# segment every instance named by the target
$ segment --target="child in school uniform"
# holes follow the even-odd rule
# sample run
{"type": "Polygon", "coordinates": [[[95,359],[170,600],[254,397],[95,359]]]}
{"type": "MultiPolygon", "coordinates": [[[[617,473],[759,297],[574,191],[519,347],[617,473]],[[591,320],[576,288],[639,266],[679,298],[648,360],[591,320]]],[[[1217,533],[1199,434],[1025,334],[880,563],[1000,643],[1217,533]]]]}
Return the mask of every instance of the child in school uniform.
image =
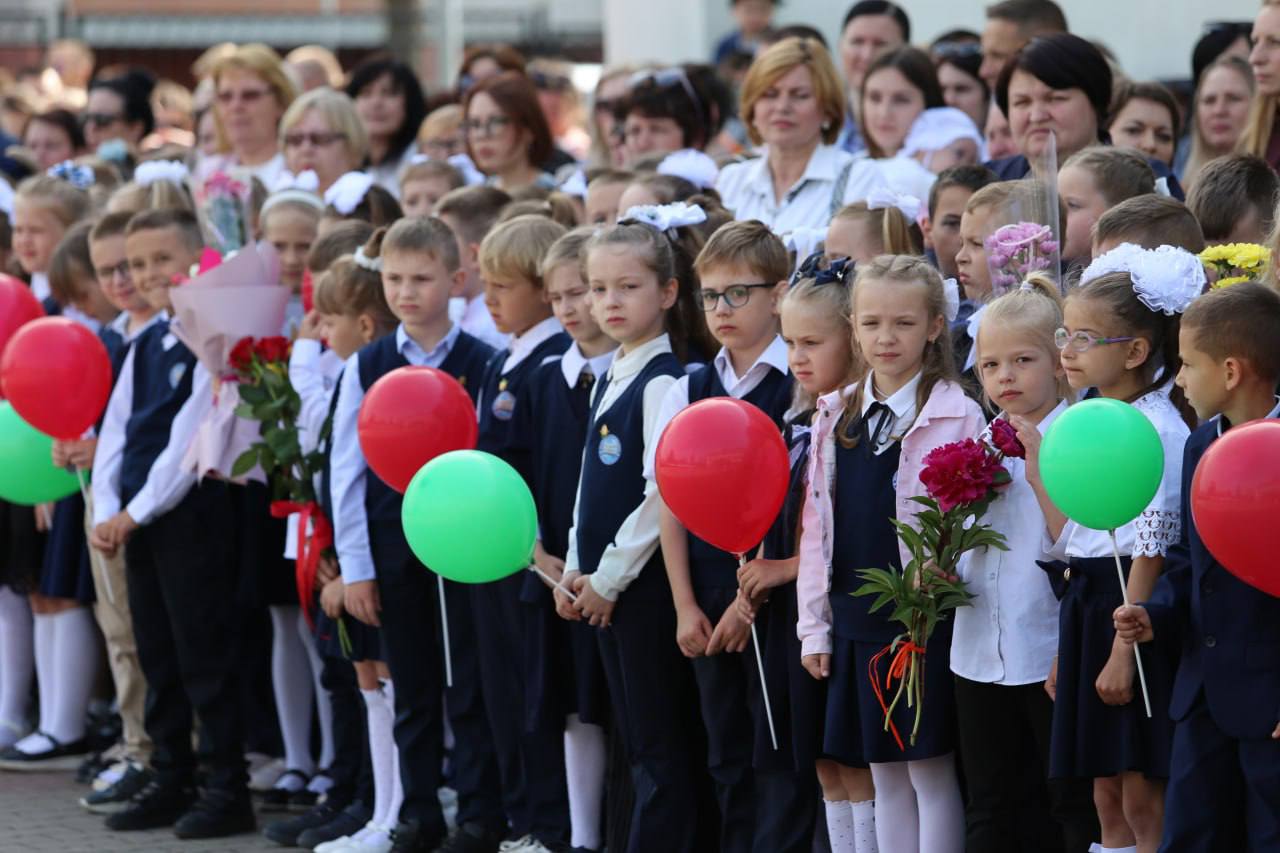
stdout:
{"type": "MultiPolygon", "coordinates": [[[[497,756],[512,841],[534,851],[567,841],[569,830],[561,722],[547,721],[529,731],[523,711],[528,694],[521,659],[525,615],[520,599],[525,578],[519,573],[500,580],[471,586],[472,608],[479,644],[480,675],[497,756]]],[[[559,358],[572,342],[552,313],[539,271],[542,260],[553,243],[566,233],[564,227],[542,216],[525,215],[498,224],[484,237],[479,254],[480,274],[485,286],[485,304],[499,332],[511,335],[510,346],[491,357],[478,398],[479,428],[477,448],[507,460],[529,481],[529,435],[516,433],[514,419],[519,394],[534,371],[545,362],[559,358]]]]}
{"type": "Polygon", "coordinates": [[[64,180],[48,175],[38,175],[25,180],[18,186],[13,203],[13,255],[23,273],[28,277],[33,293],[49,313],[60,313],[49,284],[48,271],[53,252],[68,228],[90,215],[91,203],[88,192],[64,180]]]}
{"type": "Polygon", "coordinates": [[[603,850],[602,819],[607,761],[606,725],[610,719],[608,696],[594,629],[578,620],[567,599],[560,615],[573,620],[568,623],[557,617],[556,602],[547,584],[561,582],[585,442],[591,387],[605,375],[618,347],[591,315],[586,283],[581,272],[581,252],[594,230],[585,227],[567,233],[552,244],[541,262],[540,273],[553,314],[574,341],[561,357],[538,365],[522,388],[516,408],[513,431],[528,436],[530,482],[539,517],[539,535],[533,559],[545,577],[525,575],[521,598],[525,609],[526,726],[532,728],[562,726],[571,847],[578,850],[603,850]]]}
{"type": "Polygon", "coordinates": [[[788,841],[779,845],[782,850],[808,850],[815,830],[817,798],[813,780],[820,782],[827,839],[832,853],[874,853],[876,848],[874,813],[874,789],[866,763],[848,767],[823,756],[822,746],[826,699],[825,682],[813,679],[801,664],[801,647],[796,631],[797,618],[796,585],[801,511],[804,505],[812,423],[817,399],[847,386],[853,381],[855,358],[850,317],[850,284],[854,265],[838,259],[825,268],[796,273],[780,305],[781,330],[796,388],[783,421],[791,463],[788,493],[782,510],[765,540],[762,556],[748,562],[738,573],[739,587],[737,607],[753,620],[763,610],[768,620],[757,620],[761,628],[769,693],[779,740],[779,750],[756,728],[755,767],[775,772],[794,769],[796,790],[788,841]]]}
{"type": "MultiPolygon", "coordinates": [[[[238,601],[231,502],[226,482],[208,477],[202,483],[180,463],[212,398],[212,379],[162,320],[140,334],[126,356],[104,420],[104,434],[122,429],[124,445],[111,454],[98,447],[94,481],[106,487],[95,493],[95,525],[90,544],[109,554],[126,545],[129,601],[139,656],[148,685],[146,725],[153,742],[152,766],[157,777],[124,809],[106,819],[113,830],[141,830],[172,825],[179,838],[217,837],[251,830],[256,823],[247,790],[238,684],[237,636],[242,610],[238,601]],[[198,718],[207,769],[198,799],[195,789],[196,760],[190,732],[198,718]]],[[[128,222],[125,245],[134,285],[156,309],[170,310],[169,289],[198,257],[203,245],[194,215],[178,209],[141,212],[128,222]]]]}
{"type": "MultiPolygon", "coordinates": [[[[777,810],[786,811],[796,787],[793,781],[752,773],[754,723],[763,710],[758,696],[760,687],[754,655],[744,654],[750,640],[750,625],[732,605],[737,592],[737,559],[691,534],[664,505],[661,512],[662,559],[668,576],[677,617],[676,642],[693,667],[708,744],[707,762],[716,785],[720,816],[720,845],[726,850],[777,850],[780,839],[765,830],[779,827],[777,810]],[[776,792],[769,782],[782,781],[776,792]]],[[[778,333],[777,304],[786,283],[789,264],[786,247],[766,226],[755,220],[727,224],[714,233],[695,261],[706,324],[722,347],[712,362],[677,380],[663,401],[654,430],[659,434],[681,410],[700,400],[730,395],[754,404],[780,426],[793,394],[785,346],[778,333]]],[[[652,450],[648,455],[646,476],[653,477],[652,450]]]]}
{"type": "MultiPolygon", "coordinates": [[[[463,279],[453,233],[438,219],[414,217],[377,232],[352,260],[380,274],[388,306],[400,321],[396,331],[360,349],[346,362],[334,410],[330,476],[336,549],[343,582],[343,609],[361,622],[381,628],[379,642],[392,680],[382,685],[382,693],[393,709],[403,803],[384,820],[398,822],[391,834],[391,850],[401,853],[433,850],[445,840],[446,826],[436,792],[442,783],[444,667],[436,591],[427,570],[413,556],[404,537],[400,516],[400,496],[366,468],[355,426],[363,396],[380,376],[408,364],[437,367],[456,377],[473,394],[494,351],[460,329],[448,317],[448,299],[460,289],[463,279]]],[[[470,838],[493,845],[502,837],[501,809],[492,790],[466,790],[455,780],[459,793],[459,829],[449,849],[463,849],[470,838]]],[[[475,640],[454,632],[455,616],[467,598],[464,590],[448,598],[455,676],[459,678],[457,652],[475,640]]],[[[484,749],[483,730],[460,732],[448,698],[455,736],[474,750],[484,749]]],[[[485,767],[477,765],[477,776],[483,779],[485,767]]]]}
{"type": "MultiPolygon", "coordinates": [[[[861,355],[862,377],[847,389],[820,399],[810,453],[809,494],[803,511],[797,596],[804,667],[816,678],[828,680],[823,752],[847,767],[869,763],[875,789],[875,822],[879,851],[960,851],[963,847],[963,811],[954,763],[954,716],[951,678],[946,666],[952,626],[940,622],[928,644],[935,662],[926,668],[925,705],[917,743],[902,749],[885,729],[883,711],[870,686],[868,664],[900,631],[883,612],[870,613],[870,600],[849,595],[860,585],[859,568],[899,566],[907,558],[888,519],[912,520],[912,498],[924,492],[918,475],[924,455],[938,446],[978,434],[984,422],[980,410],[956,383],[946,322],[942,277],[922,259],[905,256],[882,256],[859,268],[852,295],[853,329],[861,355]]],[[[893,712],[898,730],[911,730],[912,721],[904,705],[893,712]]],[[[874,677],[885,678],[883,664],[874,677]]]]}
{"type": "MultiPolygon", "coordinates": [[[[1173,725],[1166,713],[1177,655],[1171,641],[1141,650],[1153,714],[1148,719],[1137,683],[1134,648],[1116,636],[1110,616],[1123,601],[1116,574],[1113,543],[1107,532],[1088,530],[1066,519],[1046,497],[1041,499],[1052,547],[1047,553],[1068,565],[1059,614],[1059,647],[1049,687],[1055,696],[1050,767],[1051,779],[1092,778],[1103,851],[1154,851],[1161,835],[1164,782],[1168,777],[1173,725]]],[[[1205,285],[1203,268],[1196,257],[1179,249],[1151,251],[1125,244],[1095,260],[1082,276],[1083,285],[1069,294],[1057,343],[1069,383],[1079,392],[1095,387],[1099,396],[1129,401],[1153,423],[1164,449],[1165,471],[1158,492],[1140,517],[1115,531],[1130,600],[1147,600],[1159,576],[1169,547],[1176,539],[1181,522],[1178,492],[1182,450],[1194,416],[1172,379],[1181,364],[1178,353],[1178,316],[1205,285]]]]}
{"type": "Polygon", "coordinates": [[[492,186],[470,186],[451,191],[441,198],[435,206],[435,214],[450,227],[456,237],[465,280],[462,293],[451,301],[451,314],[464,330],[497,350],[506,349],[509,336],[496,328],[484,298],[484,283],[480,274],[479,261],[480,246],[485,236],[497,222],[502,209],[512,200],[506,192],[492,186]]]}
{"type": "Polygon", "coordinates": [[[1260,283],[1244,283],[1213,291],[1195,300],[1183,315],[1179,335],[1182,366],[1176,381],[1204,423],[1188,437],[1181,473],[1181,532],[1167,554],[1166,568],[1148,601],[1117,609],[1114,619],[1118,635],[1130,643],[1181,637],[1181,655],[1169,709],[1175,722],[1161,851],[1280,850],[1280,830],[1275,811],[1280,792],[1280,599],[1255,589],[1224,569],[1203,545],[1190,507],[1192,479],[1204,451],[1229,428],[1258,418],[1280,418],[1280,401],[1274,394],[1280,378],[1280,297],[1260,283]]]}
{"type": "MultiPolygon", "coordinates": [[[[30,596],[34,619],[34,647],[41,716],[36,731],[0,754],[0,770],[73,769],[89,750],[86,739],[87,707],[98,669],[99,643],[91,611],[95,598],[93,578],[85,541],[83,496],[77,494],[38,509],[49,516],[50,528],[38,584],[30,596]]],[[[88,249],[89,222],[73,225],[57,244],[47,267],[54,306],[87,307],[93,314],[76,311],[73,317],[96,334],[102,324],[114,318],[115,310],[102,295],[94,279],[88,249]]],[[[70,453],[73,444],[78,447],[77,460],[86,467],[91,464],[92,448],[80,442],[54,442],[53,462],[60,467],[71,464],[70,453]]]]}
{"type": "Polygon", "coordinates": [[[306,189],[290,186],[272,192],[263,203],[257,218],[261,239],[273,246],[279,261],[281,285],[289,288],[292,295],[286,309],[286,327],[283,334],[291,340],[296,337],[304,313],[301,296],[302,285],[310,251],[317,238],[319,223],[326,207],[318,195],[306,189]]]}
{"type": "Polygon", "coordinates": [[[415,155],[398,176],[399,194],[400,203],[406,216],[429,216],[434,213],[437,203],[450,192],[465,186],[466,182],[462,172],[446,161],[429,159],[423,155],[415,155]]]}
{"type": "Polygon", "coordinates": [[[1156,176],[1145,157],[1131,149],[1097,145],[1081,150],[1073,155],[1061,166],[1057,178],[1058,192],[1066,204],[1068,216],[1062,227],[1064,238],[1061,255],[1065,263],[1085,264],[1091,259],[1092,229],[1099,217],[1109,209],[1128,199],[1156,192],[1156,176]]]}
{"type": "MultiPolygon", "coordinates": [[[[1015,429],[1026,454],[1006,454],[1002,464],[1012,478],[989,506],[983,522],[1004,535],[1009,550],[983,548],[966,555],[958,572],[975,599],[956,611],[950,663],[954,676],[959,740],[967,785],[967,847],[994,853],[1028,850],[1084,851],[1098,836],[1090,786],[1076,779],[1047,782],[1053,703],[1043,689],[1057,648],[1058,603],[1047,577],[1035,564],[1049,559],[1043,552],[1044,519],[1036,493],[1039,440],[1074,396],[1066,382],[1054,338],[1063,318],[1057,283],[1034,274],[1026,283],[989,303],[978,330],[976,365],[989,406],[998,407],[997,423],[1002,430],[1015,429]]],[[[980,437],[994,447],[990,425],[980,437]]]]}
{"type": "MultiPolygon", "coordinates": [[[[660,225],[629,219],[597,232],[584,249],[584,267],[590,291],[592,316],[620,346],[607,375],[594,385],[563,583],[577,596],[571,607],[596,629],[612,705],[623,733],[635,791],[626,850],[636,853],[653,850],[694,851],[698,817],[695,803],[700,763],[694,752],[698,738],[694,687],[687,664],[672,640],[676,627],[669,583],[658,551],[660,504],[655,482],[644,477],[644,456],[657,441],[656,421],[663,397],[684,371],[672,348],[671,329],[684,336],[676,301],[692,299],[692,288],[682,295],[677,273],[675,244],[668,231],[702,221],[700,209],[664,216],[660,225]]],[[[570,603],[557,592],[560,608],[570,603]]]]}
{"type": "Polygon", "coordinates": [[[318,226],[317,237],[323,237],[337,224],[344,221],[357,220],[365,222],[376,228],[389,226],[404,215],[399,203],[391,192],[378,185],[369,173],[360,171],[346,172],[325,190],[323,197],[325,208],[318,226]]]}
{"type": "Polygon", "coordinates": [[[1122,202],[1101,215],[1092,228],[1092,257],[1097,257],[1124,243],[1131,243],[1147,249],[1155,249],[1162,245],[1170,245],[1198,255],[1205,249],[1205,237],[1200,224],[1184,203],[1162,195],[1151,194],[1137,196],[1122,202]]]}

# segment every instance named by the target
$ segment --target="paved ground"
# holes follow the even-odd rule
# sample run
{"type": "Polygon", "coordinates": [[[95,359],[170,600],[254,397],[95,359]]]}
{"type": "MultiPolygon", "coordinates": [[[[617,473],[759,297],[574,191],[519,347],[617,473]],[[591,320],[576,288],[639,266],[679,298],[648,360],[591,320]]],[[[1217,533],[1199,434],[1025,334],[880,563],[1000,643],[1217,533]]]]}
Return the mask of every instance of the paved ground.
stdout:
{"type": "MultiPolygon", "coordinates": [[[[243,835],[217,841],[199,842],[178,841],[168,830],[121,834],[109,832],[102,827],[103,818],[89,813],[79,806],[78,799],[88,789],[75,783],[72,772],[55,773],[0,773],[0,853],[26,853],[30,851],[57,851],[61,853],[132,853],[136,851],[163,851],[170,853],[238,853],[242,851],[284,851],[259,835],[243,835]]],[[[266,821],[277,819],[277,815],[267,815],[266,821]]]]}

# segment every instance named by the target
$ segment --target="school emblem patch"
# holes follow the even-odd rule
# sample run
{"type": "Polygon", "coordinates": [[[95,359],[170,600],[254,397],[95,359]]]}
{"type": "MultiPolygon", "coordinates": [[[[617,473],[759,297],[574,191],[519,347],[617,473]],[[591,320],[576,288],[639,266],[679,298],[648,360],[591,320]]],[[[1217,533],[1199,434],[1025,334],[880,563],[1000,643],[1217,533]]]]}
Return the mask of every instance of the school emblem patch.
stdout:
{"type": "Polygon", "coordinates": [[[622,454],[622,445],[620,440],[616,435],[609,433],[607,426],[602,426],[600,431],[601,437],[598,447],[598,456],[601,462],[606,465],[612,465],[618,462],[622,454]]]}
{"type": "Polygon", "coordinates": [[[516,397],[510,392],[503,389],[494,400],[491,409],[493,416],[498,419],[504,421],[510,420],[513,416],[516,403],[516,397]]]}
{"type": "Polygon", "coordinates": [[[184,362],[180,362],[172,366],[169,372],[168,379],[170,385],[172,389],[176,389],[184,377],[188,366],[184,362]]]}

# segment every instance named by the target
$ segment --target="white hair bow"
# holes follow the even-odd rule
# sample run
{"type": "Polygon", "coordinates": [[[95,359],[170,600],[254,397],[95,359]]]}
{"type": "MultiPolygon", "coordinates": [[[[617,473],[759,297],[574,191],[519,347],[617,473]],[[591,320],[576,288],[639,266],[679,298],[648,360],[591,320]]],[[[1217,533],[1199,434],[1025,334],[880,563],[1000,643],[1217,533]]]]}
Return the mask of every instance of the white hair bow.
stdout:
{"type": "Polygon", "coordinates": [[[380,273],[383,268],[382,258],[380,256],[371,258],[364,253],[363,246],[357,248],[353,254],[353,262],[360,267],[371,272],[380,273]]]}
{"type": "Polygon", "coordinates": [[[945,303],[944,315],[948,323],[952,323],[956,321],[959,313],[960,303],[960,290],[958,282],[955,278],[943,278],[943,284],[945,303]]]}
{"type": "Polygon", "coordinates": [[[658,164],[657,173],[683,178],[701,189],[714,187],[720,170],[711,156],[694,149],[681,149],[668,155],[658,164]]]}
{"type": "Polygon", "coordinates": [[[793,229],[783,237],[787,249],[794,254],[797,267],[817,251],[824,242],[826,237],[826,229],[800,226],[793,229]]]}
{"type": "Polygon", "coordinates": [[[895,208],[900,211],[909,222],[916,222],[920,213],[921,203],[920,199],[910,195],[899,193],[887,186],[881,186],[871,191],[866,198],[866,203],[869,210],[895,208]]]}
{"type": "Polygon", "coordinates": [[[588,187],[584,170],[580,168],[573,171],[558,187],[559,191],[570,196],[585,199],[588,187]]]}
{"type": "Polygon", "coordinates": [[[477,168],[469,156],[465,152],[448,156],[446,161],[462,174],[466,186],[472,186],[484,184],[487,180],[485,175],[477,168]]]}
{"type": "Polygon", "coordinates": [[[175,160],[155,160],[140,162],[135,169],[132,178],[133,182],[141,186],[148,186],[158,181],[167,181],[179,185],[183,184],[190,174],[189,170],[183,162],[175,160]]]}
{"type": "Polygon", "coordinates": [[[82,190],[87,190],[95,184],[96,180],[95,174],[92,168],[86,165],[78,164],[71,160],[65,160],[52,166],[47,170],[47,174],[51,176],[67,182],[82,190]]]}
{"type": "Polygon", "coordinates": [[[1124,272],[1130,276],[1136,296],[1150,310],[1167,315],[1180,314],[1202,293],[1207,282],[1203,263],[1192,253],[1174,246],[1162,245],[1151,251],[1130,243],[1124,243],[1098,257],[1086,269],[1081,280],[1086,282],[1111,273],[1124,272]]]}
{"type": "Polygon", "coordinates": [[[618,221],[635,220],[651,226],[664,233],[669,233],[680,227],[699,224],[706,221],[706,213],[700,206],[679,202],[663,205],[647,205],[630,207],[618,221]]]}
{"type": "Polygon", "coordinates": [[[324,193],[324,201],[326,205],[331,206],[341,215],[347,216],[361,203],[374,183],[374,179],[369,173],[354,171],[345,173],[336,180],[324,193]]]}
{"type": "Polygon", "coordinates": [[[306,170],[296,174],[287,171],[280,175],[270,190],[274,193],[290,190],[298,190],[315,194],[319,193],[319,181],[317,173],[313,170],[306,170]]]}

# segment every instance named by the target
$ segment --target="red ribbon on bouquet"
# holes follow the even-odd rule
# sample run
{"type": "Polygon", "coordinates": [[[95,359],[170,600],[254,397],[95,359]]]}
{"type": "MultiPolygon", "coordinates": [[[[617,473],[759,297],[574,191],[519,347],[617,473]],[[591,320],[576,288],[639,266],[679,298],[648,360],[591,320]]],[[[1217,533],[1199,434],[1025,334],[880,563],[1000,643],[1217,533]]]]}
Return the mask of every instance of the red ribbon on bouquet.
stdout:
{"type": "Polygon", "coordinates": [[[334,542],[332,526],[316,502],[300,503],[289,501],[273,501],[270,506],[271,515],[276,518],[285,518],[295,513],[299,514],[295,568],[295,579],[303,612],[309,626],[314,628],[313,599],[319,559],[324,549],[331,546],[334,542]],[[308,537],[309,527],[312,533],[308,537]]]}
{"type": "Polygon", "coordinates": [[[890,689],[895,679],[900,680],[906,675],[912,654],[920,654],[922,667],[925,647],[907,640],[894,651],[893,646],[887,646],[872,657],[868,665],[868,675],[875,695],[885,716],[887,725],[900,749],[905,751],[905,745],[890,715],[890,705],[885,701],[884,692],[879,683],[877,669],[879,661],[890,653],[894,652],[885,680],[884,689],[890,689]]]}

